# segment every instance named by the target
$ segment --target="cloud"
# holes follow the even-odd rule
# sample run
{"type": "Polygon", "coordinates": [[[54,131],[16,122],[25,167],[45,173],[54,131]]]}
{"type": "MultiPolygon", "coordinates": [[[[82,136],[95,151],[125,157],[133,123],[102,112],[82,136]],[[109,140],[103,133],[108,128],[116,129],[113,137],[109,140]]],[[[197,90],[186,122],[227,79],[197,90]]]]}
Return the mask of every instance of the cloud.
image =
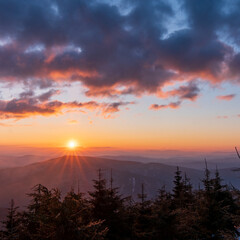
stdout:
{"type": "Polygon", "coordinates": [[[233,97],[234,99],[236,95],[234,94],[230,94],[228,95],[221,95],[217,96],[217,99],[222,100],[229,101],[233,99],[233,97]]]}
{"type": "Polygon", "coordinates": [[[35,91],[30,90],[20,93],[20,98],[26,98],[34,96],[34,92],[35,91]]]}
{"type": "Polygon", "coordinates": [[[43,93],[43,94],[36,96],[35,95],[34,91],[32,90],[28,90],[23,92],[19,94],[20,99],[25,100],[29,100],[33,102],[45,102],[49,100],[55,95],[56,95],[60,94],[60,90],[52,89],[51,89],[48,91],[43,93]]]}
{"type": "Polygon", "coordinates": [[[119,85],[124,86],[130,86],[138,91],[143,91],[150,92],[173,76],[172,72],[155,63],[158,57],[150,45],[154,43],[165,30],[161,22],[165,15],[172,14],[171,7],[166,3],[149,2],[148,4],[135,2],[133,10],[129,15],[122,15],[117,7],[109,4],[93,3],[84,1],[72,2],[61,0],[52,4],[48,1],[43,1],[38,3],[27,0],[23,9],[16,0],[0,5],[3,14],[2,19],[5,27],[2,35],[14,35],[13,40],[0,49],[1,59],[7,58],[1,62],[0,76],[6,79],[23,79],[30,78],[49,79],[53,81],[65,80],[74,81],[80,81],[89,88],[88,95],[92,89],[99,89],[99,94],[102,94],[102,88],[110,87],[114,88],[119,85]],[[143,13],[146,17],[145,21],[140,17],[143,13]],[[131,26],[132,30],[127,30],[127,25],[131,26]]]}
{"type": "Polygon", "coordinates": [[[57,115],[62,114],[64,110],[69,111],[76,109],[84,109],[92,111],[96,111],[96,110],[100,111],[100,115],[106,118],[110,117],[115,113],[120,111],[120,107],[129,105],[135,102],[123,102],[103,103],[99,103],[94,101],[84,102],[79,102],[75,101],[69,102],[63,102],[56,100],[52,100],[54,101],[49,100],[52,95],[58,94],[58,91],[52,90],[38,96],[33,96],[27,92],[20,94],[23,98],[14,99],[7,101],[0,100],[0,113],[1,119],[9,119],[11,118],[16,119],[20,119],[39,115],[46,116],[57,115]]]}
{"type": "Polygon", "coordinates": [[[170,37],[162,41],[161,47],[164,64],[171,68],[175,69],[181,73],[180,75],[188,75],[196,77],[201,77],[210,81],[221,81],[221,76],[223,72],[223,66],[225,57],[232,53],[230,47],[214,38],[212,39],[204,39],[202,35],[194,29],[184,29],[173,33],[170,37]]]}
{"type": "Polygon", "coordinates": [[[69,119],[68,122],[70,124],[77,124],[78,122],[78,121],[73,119],[69,119]]]}
{"type": "Polygon", "coordinates": [[[225,115],[221,116],[217,116],[218,119],[228,119],[229,117],[225,115]]]}
{"type": "Polygon", "coordinates": [[[169,108],[175,109],[180,107],[181,103],[180,101],[176,102],[172,102],[168,104],[158,105],[159,104],[154,104],[150,105],[149,109],[154,110],[158,110],[162,109],[169,108]]]}
{"type": "Polygon", "coordinates": [[[158,96],[162,98],[167,98],[176,96],[180,99],[182,100],[187,99],[192,101],[196,100],[199,95],[200,91],[199,87],[198,87],[196,82],[195,81],[191,81],[185,86],[181,86],[178,88],[170,91],[164,92],[160,92],[159,91],[158,96]]]}
{"type": "Polygon", "coordinates": [[[229,67],[230,71],[229,75],[236,78],[239,83],[240,79],[239,77],[240,71],[239,67],[240,61],[240,53],[238,53],[234,55],[231,60],[229,64],[229,67]]]}
{"type": "MultiPolygon", "coordinates": [[[[239,14],[240,4],[236,1],[231,1],[231,5],[221,0],[203,0],[199,1],[185,0],[168,1],[164,0],[132,1],[125,0],[115,1],[90,1],[44,0],[40,1],[26,0],[22,3],[18,0],[0,1],[0,81],[14,83],[22,82],[32,90],[7,103],[9,109],[18,107],[20,112],[27,108],[33,112],[45,114],[55,114],[54,109],[46,109],[48,103],[52,106],[51,96],[59,94],[50,90],[38,98],[31,96],[35,88],[55,88],[58,82],[80,82],[87,97],[117,98],[121,96],[132,95],[139,96],[151,94],[166,98],[177,97],[179,101],[187,99],[193,101],[199,97],[200,89],[192,79],[200,79],[214,83],[219,83],[226,81],[235,83],[240,82],[239,73],[240,54],[236,51],[240,43],[240,18],[239,14]],[[164,93],[163,88],[170,83],[174,85],[177,81],[188,82],[187,86],[181,86],[174,90],[164,93]],[[183,22],[178,21],[180,15],[185,17],[183,22]],[[27,102],[20,102],[20,98],[28,98],[27,102]],[[175,4],[181,6],[176,12],[175,4]]],[[[117,111],[119,106],[114,106],[110,103],[102,107],[102,111],[117,111]]]]}
{"type": "Polygon", "coordinates": [[[58,90],[51,89],[53,90],[49,90],[49,91],[42,94],[37,97],[39,100],[39,101],[43,102],[48,101],[51,97],[55,95],[60,94],[60,91],[58,90]]]}
{"type": "Polygon", "coordinates": [[[5,127],[3,128],[8,127],[29,127],[33,125],[29,124],[14,124],[4,123],[0,123],[0,127],[5,127]]]}

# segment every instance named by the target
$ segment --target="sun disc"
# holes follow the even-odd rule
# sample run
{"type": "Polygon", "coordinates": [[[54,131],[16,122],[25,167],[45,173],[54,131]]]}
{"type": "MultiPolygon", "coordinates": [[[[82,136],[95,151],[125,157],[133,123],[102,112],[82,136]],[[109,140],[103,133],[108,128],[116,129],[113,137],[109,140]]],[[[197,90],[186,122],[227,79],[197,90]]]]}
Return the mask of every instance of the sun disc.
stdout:
{"type": "Polygon", "coordinates": [[[70,140],[67,145],[69,149],[74,149],[78,146],[77,145],[76,141],[72,140],[70,140]]]}

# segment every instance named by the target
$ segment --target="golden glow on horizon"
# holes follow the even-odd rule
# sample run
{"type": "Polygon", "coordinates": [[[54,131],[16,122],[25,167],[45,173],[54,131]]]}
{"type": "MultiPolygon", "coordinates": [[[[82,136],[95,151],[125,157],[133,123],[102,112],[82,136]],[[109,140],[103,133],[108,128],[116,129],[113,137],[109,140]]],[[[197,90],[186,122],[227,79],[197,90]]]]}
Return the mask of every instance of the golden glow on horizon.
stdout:
{"type": "Polygon", "coordinates": [[[74,150],[77,146],[78,145],[76,141],[74,140],[70,140],[67,145],[68,148],[72,150],[74,150]]]}
{"type": "Polygon", "coordinates": [[[131,120],[120,117],[113,119],[102,119],[94,118],[94,123],[90,125],[88,116],[84,115],[78,118],[75,112],[67,115],[54,118],[27,119],[16,123],[21,125],[0,126],[1,135],[0,140],[0,145],[7,153],[12,145],[17,149],[25,147],[44,148],[58,148],[72,155],[74,151],[81,151],[91,150],[91,148],[103,149],[103,150],[115,148],[122,149],[154,149],[158,150],[165,149],[183,150],[212,151],[224,150],[231,151],[235,145],[239,145],[240,141],[240,131],[239,118],[226,119],[220,120],[215,118],[215,115],[207,118],[200,117],[194,114],[187,118],[176,118],[173,111],[169,117],[163,114],[161,116],[161,124],[159,124],[159,118],[137,117],[132,117],[131,120]],[[69,124],[67,119],[78,119],[79,124],[69,124]],[[73,144],[68,144],[72,141],[76,142],[73,144]],[[151,120],[150,124],[146,119],[151,120]]]}

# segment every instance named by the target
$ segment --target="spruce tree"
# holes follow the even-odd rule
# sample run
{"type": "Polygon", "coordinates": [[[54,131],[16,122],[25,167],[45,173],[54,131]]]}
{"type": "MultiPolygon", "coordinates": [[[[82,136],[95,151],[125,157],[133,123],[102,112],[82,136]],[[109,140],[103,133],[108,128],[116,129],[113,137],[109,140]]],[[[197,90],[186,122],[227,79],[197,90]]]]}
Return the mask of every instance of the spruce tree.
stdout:
{"type": "Polygon", "coordinates": [[[194,234],[195,236],[196,226],[196,218],[195,211],[193,203],[194,197],[192,191],[192,186],[190,182],[190,181],[185,172],[184,178],[182,177],[181,172],[177,166],[177,168],[174,178],[174,184],[172,198],[172,206],[171,204],[172,213],[171,213],[174,217],[175,223],[174,221],[174,225],[175,233],[174,238],[179,239],[191,239],[194,234]]]}
{"type": "Polygon", "coordinates": [[[8,213],[5,220],[2,222],[3,228],[2,235],[2,239],[5,240],[15,240],[19,239],[19,236],[20,220],[17,212],[18,208],[19,207],[15,207],[14,200],[12,199],[10,203],[10,207],[8,209],[8,213]]]}
{"type": "Polygon", "coordinates": [[[153,208],[153,219],[154,217],[153,226],[154,229],[153,232],[154,239],[164,240],[166,239],[170,239],[168,240],[174,239],[175,235],[176,235],[175,216],[171,208],[171,194],[167,192],[166,191],[165,186],[163,186],[159,191],[157,197],[153,203],[152,210],[153,208]]]}
{"type": "Polygon", "coordinates": [[[126,234],[123,230],[124,226],[123,217],[124,206],[122,197],[118,193],[118,188],[113,188],[113,185],[109,188],[106,187],[106,179],[103,178],[101,168],[98,171],[98,180],[93,180],[94,184],[94,190],[89,193],[90,197],[89,201],[91,205],[93,219],[98,220],[102,220],[105,222],[102,224],[108,228],[107,238],[112,240],[117,239],[121,239],[126,234]]]}
{"type": "Polygon", "coordinates": [[[86,199],[83,198],[83,194],[79,193],[76,194],[72,189],[65,197],[62,203],[61,210],[57,218],[57,231],[56,229],[57,234],[56,239],[59,240],[84,240],[93,239],[100,240],[104,239],[105,235],[106,235],[107,229],[102,226],[103,221],[95,221],[91,219],[90,214],[90,207],[86,199]]]}
{"type": "Polygon", "coordinates": [[[177,170],[176,170],[173,183],[174,183],[173,192],[173,199],[172,204],[173,202],[173,208],[182,207],[184,203],[184,183],[181,174],[181,170],[180,172],[179,167],[177,167],[177,170]]]}
{"type": "Polygon", "coordinates": [[[56,224],[56,217],[59,213],[61,204],[60,200],[61,196],[59,190],[55,189],[51,191],[42,185],[40,184],[33,187],[33,192],[27,195],[31,198],[30,203],[27,208],[28,209],[21,214],[22,229],[21,230],[21,239],[32,239],[36,240],[55,239],[57,225],[56,224]]]}
{"type": "Polygon", "coordinates": [[[133,228],[133,233],[134,239],[145,240],[149,239],[154,239],[153,227],[153,223],[154,219],[152,213],[152,202],[148,200],[146,200],[147,196],[145,192],[144,184],[142,184],[141,187],[141,193],[138,194],[139,202],[135,204],[135,220],[133,228]]]}
{"type": "Polygon", "coordinates": [[[204,191],[202,191],[202,196],[197,203],[198,203],[198,215],[200,216],[199,227],[201,230],[200,237],[208,239],[223,239],[223,235],[226,234],[234,239],[238,236],[238,232],[234,221],[234,217],[237,211],[238,207],[231,193],[226,185],[222,185],[220,175],[217,169],[215,173],[215,178],[210,179],[210,172],[206,167],[205,174],[205,178],[203,179],[204,187],[204,191]]]}

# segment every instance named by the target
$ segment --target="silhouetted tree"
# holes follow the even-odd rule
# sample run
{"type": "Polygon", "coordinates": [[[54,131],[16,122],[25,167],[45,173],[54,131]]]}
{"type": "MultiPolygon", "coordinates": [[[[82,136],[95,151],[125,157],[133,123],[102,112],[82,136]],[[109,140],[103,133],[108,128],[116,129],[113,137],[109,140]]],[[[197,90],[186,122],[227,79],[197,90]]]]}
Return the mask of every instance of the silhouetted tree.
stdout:
{"type": "Polygon", "coordinates": [[[141,193],[137,195],[140,201],[140,202],[135,204],[135,220],[133,228],[133,233],[134,239],[144,240],[147,239],[153,239],[154,235],[153,233],[153,229],[154,223],[153,225],[154,218],[152,212],[152,202],[148,200],[146,200],[147,196],[146,192],[145,194],[144,184],[142,184],[141,187],[141,193]]]}
{"type": "Polygon", "coordinates": [[[101,240],[99,239],[104,239],[105,234],[106,236],[107,229],[102,226],[103,221],[98,220],[93,222],[90,216],[91,211],[90,210],[90,206],[87,200],[83,198],[83,194],[80,193],[76,194],[72,189],[65,197],[62,203],[60,213],[56,216],[57,220],[57,232],[56,239],[70,240],[73,239],[78,240],[96,239],[101,240]]]}
{"type": "Polygon", "coordinates": [[[122,198],[118,192],[118,188],[113,188],[113,179],[111,174],[110,187],[106,187],[106,181],[102,176],[101,170],[99,170],[98,179],[94,181],[94,189],[89,194],[90,198],[86,198],[82,193],[76,193],[72,190],[62,199],[59,189],[54,189],[50,190],[40,184],[36,185],[29,194],[30,202],[25,210],[20,212],[12,200],[6,218],[3,222],[3,228],[0,235],[0,239],[7,240],[89,240],[153,240],[157,239],[162,240],[205,240],[236,239],[239,235],[238,227],[240,226],[240,191],[234,188],[230,188],[222,182],[218,169],[216,169],[215,175],[212,179],[206,163],[205,175],[202,181],[204,189],[192,190],[192,186],[185,173],[183,178],[178,167],[175,174],[172,192],[168,192],[164,187],[159,190],[156,200],[148,200],[143,183],[138,201],[134,202],[132,198],[122,198]]]}
{"type": "MultiPolygon", "coordinates": [[[[113,188],[111,183],[111,187],[109,188],[106,187],[106,179],[103,179],[101,169],[99,169],[98,174],[98,180],[93,180],[94,184],[94,191],[89,192],[90,198],[90,202],[92,210],[92,215],[95,220],[99,219],[104,221],[102,224],[108,228],[107,239],[121,239],[125,235],[123,217],[124,219],[124,208],[123,201],[122,197],[118,193],[118,188],[113,188]]],[[[110,182],[113,182],[112,177],[110,182]]]]}
{"type": "Polygon", "coordinates": [[[18,215],[17,212],[18,207],[15,207],[14,200],[12,199],[10,203],[10,207],[8,209],[8,213],[5,220],[2,222],[3,226],[3,231],[1,232],[2,238],[4,240],[12,240],[19,239],[19,227],[20,220],[18,215]]]}
{"type": "Polygon", "coordinates": [[[198,226],[201,230],[200,237],[204,239],[223,239],[223,233],[230,235],[234,239],[238,236],[238,232],[234,220],[234,216],[237,211],[238,207],[229,190],[226,185],[222,185],[218,170],[216,170],[215,174],[215,178],[210,179],[210,173],[206,166],[205,173],[205,178],[203,179],[204,187],[204,191],[202,191],[201,198],[197,201],[199,220],[200,218],[198,226]]]}
{"type": "Polygon", "coordinates": [[[175,238],[176,230],[176,224],[175,215],[172,210],[171,207],[171,203],[172,199],[171,198],[171,194],[165,190],[165,186],[163,186],[159,191],[158,195],[152,206],[153,210],[153,219],[154,217],[153,225],[154,229],[153,233],[154,239],[165,240],[165,239],[169,239],[170,240],[175,238]]]}

